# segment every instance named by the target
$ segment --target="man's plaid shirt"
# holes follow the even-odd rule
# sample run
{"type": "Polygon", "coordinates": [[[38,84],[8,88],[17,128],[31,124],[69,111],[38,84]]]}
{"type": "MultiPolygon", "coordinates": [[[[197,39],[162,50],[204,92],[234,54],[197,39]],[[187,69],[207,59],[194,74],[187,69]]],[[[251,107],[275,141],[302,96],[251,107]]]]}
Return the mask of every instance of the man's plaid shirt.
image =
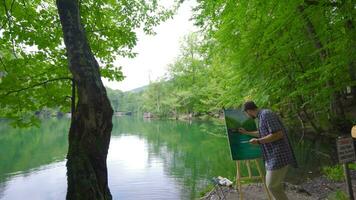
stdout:
{"type": "Polygon", "coordinates": [[[282,131],[284,135],[283,138],[273,142],[262,144],[261,145],[263,156],[266,166],[266,170],[275,170],[283,167],[289,164],[297,168],[297,163],[291,146],[288,138],[286,130],[279,117],[274,113],[270,110],[266,109],[260,109],[257,115],[258,121],[259,137],[261,138],[278,131],[282,131]]]}

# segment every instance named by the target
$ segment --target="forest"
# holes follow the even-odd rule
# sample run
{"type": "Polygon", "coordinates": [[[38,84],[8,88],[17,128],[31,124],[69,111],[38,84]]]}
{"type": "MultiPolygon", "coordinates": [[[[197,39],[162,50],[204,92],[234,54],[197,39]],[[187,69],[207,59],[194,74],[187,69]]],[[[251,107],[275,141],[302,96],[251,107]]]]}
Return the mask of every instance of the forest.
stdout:
{"type": "Polygon", "coordinates": [[[151,112],[155,117],[171,118],[204,117],[208,116],[219,117],[223,108],[238,107],[246,100],[254,100],[262,107],[271,108],[275,110],[289,122],[289,126],[312,133],[314,139],[322,135],[334,137],[340,134],[350,134],[352,124],[356,124],[356,68],[355,59],[356,55],[355,8],[355,3],[351,1],[295,1],[282,2],[237,1],[199,1],[199,5],[194,10],[194,22],[201,29],[197,32],[186,36],[181,45],[181,50],[175,61],[170,64],[168,73],[139,92],[108,91],[114,110],[126,110],[136,112],[151,112]]]}
{"type": "Polygon", "coordinates": [[[0,121],[15,127],[32,127],[40,125],[39,111],[47,110],[71,114],[68,136],[68,151],[65,158],[66,166],[67,190],[66,199],[113,199],[108,182],[107,158],[113,124],[113,113],[121,111],[131,112],[139,116],[143,113],[150,113],[157,118],[187,119],[196,118],[221,118],[222,108],[238,108],[245,100],[253,100],[261,107],[272,108],[286,121],[288,128],[316,140],[323,137],[332,138],[349,133],[356,121],[356,5],[354,0],[297,0],[285,1],[197,0],[191,19],[199,30],[186,36],[181,45],[181,51],[170,65],[167,74],[138,91],[124,92],[105,88],[102,78],[118,82],[125,78],[120,66],[114,66],[115,60],[123,58],[132,58],[137,55],[133,50],[137,43],[137,30],[149,35],[155,35],[154,27],[172,18],[184,0],[175,0],[167,7],[156,0],[8,0],[2,0],[0,7],[0,121]]]}

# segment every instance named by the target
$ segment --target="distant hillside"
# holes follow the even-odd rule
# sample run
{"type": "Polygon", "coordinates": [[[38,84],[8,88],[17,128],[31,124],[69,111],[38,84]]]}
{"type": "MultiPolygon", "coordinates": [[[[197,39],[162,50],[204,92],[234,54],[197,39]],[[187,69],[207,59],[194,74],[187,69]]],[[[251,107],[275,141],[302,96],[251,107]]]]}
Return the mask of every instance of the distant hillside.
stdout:
{"type": "Polygon", "coordinates": [[[129,92],[134,93],[138,93],[143,91],[147,89],[148,87],[148,85],[146,85],[144,86],[130,90],[131,91],[126,91],[129,92]]]}
{"type": "Polygon", "coordinates": [[[113,89],[109,87],[105,87],[107,91],[107,92],[114,93],[138,93],[143,91],[147,89],[148,87],[148,85],[147,85],[137,88],[124,92],[118,89],[113,89]]]}

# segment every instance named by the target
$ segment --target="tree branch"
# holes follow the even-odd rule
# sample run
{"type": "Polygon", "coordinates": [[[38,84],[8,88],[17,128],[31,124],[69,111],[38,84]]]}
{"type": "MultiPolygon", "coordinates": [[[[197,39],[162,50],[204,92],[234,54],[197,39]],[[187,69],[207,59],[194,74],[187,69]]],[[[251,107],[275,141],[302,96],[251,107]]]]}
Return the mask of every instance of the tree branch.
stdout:
{"type": "Polygon", "coordinates": [[[1,57],[0,58],[0,62],[3,66],[4,69],[7,74],[8,72],[8,71],[5,64],[4,63],[1,57]]]}
{"type": "Polygon", "coordinates": [[[11,16],[14,3],[15,3],[15,0],[12,0],[10,8],[10,10],[8,9],[6,5],[6,1],[4,0],[3,0],[5,12],[9,26],[10,38],[12,43],[12,47],[13,53],[16,59],[18,58],[16,54],[15,47],[15,43],[14,39],[12,35],[12,16],[11,16]]]}
{"type": "Polygon", "coordinates": [[[322,6],[338,7],[341,7],[344,2],[343,0],[341,3],[335,2],[330,2],[332,1],[326,2],[322,2],[322,3],[318,0],[306,0],[303,2],[307,5],[319,5],[321,3],[322,6]]]}
{"type": "Polygon", "coordinates": [[[7,20],[4,20],[4,22],[0,27],[0,29],[3,29],[7,23],[7,20]]]}
{"type": "Polygon", "coordinates": [[[59,77],[61,78],[50,79],[43,82],[37,83],[27,87],[22,88],[15,90],[8,91],[8,92],[1,96],[4,97],[14,93],[18,93],[22,91],[34,88],[40,86],[44,85],[51,82],[62,80],[72,80],[72,78],[68,77],[59,77]]]}
{"type": "Polygon", "coordinates": [[[108,30],[110,30],[110,28],[104,28],[100,29],[94,29],[86,30],[87,33],[101,32],[108,30]]]}

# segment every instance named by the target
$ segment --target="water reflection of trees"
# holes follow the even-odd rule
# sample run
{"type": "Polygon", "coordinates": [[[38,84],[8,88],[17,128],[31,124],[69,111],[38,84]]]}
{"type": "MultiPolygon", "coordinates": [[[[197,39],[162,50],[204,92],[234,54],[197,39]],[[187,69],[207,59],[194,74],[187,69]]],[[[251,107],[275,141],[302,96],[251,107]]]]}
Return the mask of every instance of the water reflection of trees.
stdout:
{"type": "MultiPolygon", "coordinates": [[[[136,119],[132,122],[133,118],[115,118],[113,135],[128,134],[134,134],[148,141],[150,154],[159,155],[164,162],[167,173],[174,178],[184,186],[182,194],[186,194],[185,198],[192,198],[208,183],[211,178],[218,175],[227,177],[234,180],[236,171],[235,164],[231,159],[227,139],[224,137],[215,137],[214,135],[221,135],[225,134],[225,130],[224,126],[218,123],[208,122],[196,122],[192,123],[177,121],[172,121],[154,120],[146,122],[140,119],[136,119]]],[[[320,167],[331,161],[327,155],[331,147],[316,145],[306,139],[299,143],[299,139],[290,135],[290,139],[300,166],[298,169],[291,169],[287,177],[289,181],[297,182],[311,176],[310,172],[316,174],[320,167]],[[320,152],[324,152],[323,156],[319,156],[320,152]],[[298,173],[298,177],[294,176],[298,173]]],[[[245,166],[241,166],[243,175],[247,175],[247,170],[245,166]]],[[[253,169],[253,173],[257,173],[257,169],[253,169]]]]}
{"type": "Polygon", "coordinates": [[[39,167],[53,162],[57,160],[63,160],[65,157],[67,149],[67,135],[69,124],[69,120],[46,120],[41,123],[40,127],[32,127],[24,129],[14,128],[5,123],[0,123],[0,146],[1,147],[0,156],[1,160],[0,165],[0,182],[4,182],[4,179],[12,174],[19,172],[23,173],[31,169],[39,167]]]}
{"type": "MultiPolygon", "coordinates": [[[[209,180],[213,177],[220,175],[234,180],[236,170],[235,164],[231,159],[227,139],[220,136],[225,134],[225,129],[222,124],[214,122],[198,122],[188,123],[188,122],[156,120],[146,121],[132,117],[113,118],[113,128],[112,135],[134,135],[147,141],[148,147],[149,163],[154,162],[154,158],[159,156],[163,163],[165,172],[181,186],[182,199],[193,199],[205,185],[210,184],[209,180]],[[221,135],[217,138],[215,135],[221,135]]],[[[0,156],[1,160],[0,165],[0,186],[0,197],[6,186],[5,181],[12,174],[20,171],[25,173],[30,170],[65,158],[67,147],[67,132],[69,124],[69,120],[47,120],[42,123],[40,128],[16,129],[8,126],[4,123],[0,123],[0,156]]],[[[294,147],[297,158],[301,167],[297,170],[291,170],[289,174],[289,179],[296,179],[293,175],[298,174],[298,180],[302,179],[301,177],[309,176],[308,171],[315,171],[331,160],[327,155],[329,148],[321,145],[316,149],[314,144],[306,140],[300,142],[299,138],[291,137],[291,142],[294,147]]],[[[243,166],[242,172],[247,175],[247,170],[243,166]]]]}
{"type": "Polygon", "coordinates": [[[211,132],[217,131],[214,133],[219,135],[219,131],[224,130],[212,123],[194,123],[190,124],[187,122],[169,121],[153,120],[150,122],[145,122],[139,119],[132,123],[131,118],[115,118],[113,133],[114,135],[125,134],[133,134],[145,139],[149,146],[148,150],[150,154],[158,155],[163,161],[167,173],[183,186],[181,194],[184,195],[183,199],[191,198],[195,198],[199,191],[208,184],[210,179],[215,176],[223,176],[233,178],[235,174],[235,163],[230,159],[230,155],[226,138],[215,137],[206,133],[207,129],[211,132]]]}

